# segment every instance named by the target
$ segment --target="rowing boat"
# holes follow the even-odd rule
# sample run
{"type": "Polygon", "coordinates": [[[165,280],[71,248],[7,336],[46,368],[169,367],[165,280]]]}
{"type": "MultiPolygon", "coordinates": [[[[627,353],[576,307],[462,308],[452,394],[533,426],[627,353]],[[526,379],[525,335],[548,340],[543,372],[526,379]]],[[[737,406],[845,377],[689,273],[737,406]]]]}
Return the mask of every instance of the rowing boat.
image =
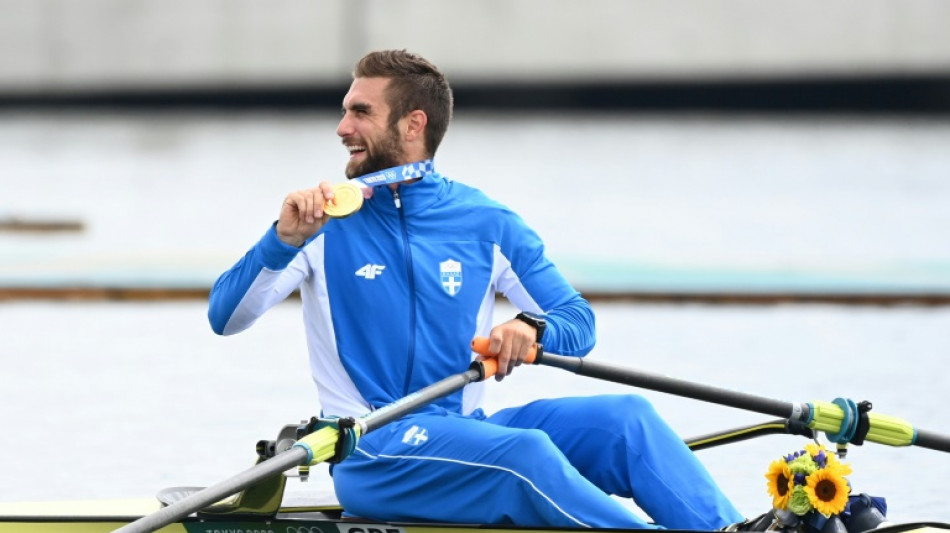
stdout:
{"type": "MultiPolygon", "coordinates": [[[[333,502],[322,502],[318,499],[303,503],[284,502],[273,514],[255,515],[250,514],[201,512],[180,519],[157,530],[163,533],[469,533],[474,529],[496,533],[549,533],[571,530],[546,528],[528,528],[500,525],[399,523],[371,521],[341,517],[339,506],[333,502]]],[[[115,500],[0,504],[0,533],[104,533],[113,531],[150,515],[159,510],[162,504],[157,498],[149,500],[115,500]]],[[[892,524],[874,529],[875,533],[948,533],[950,524],[930,522],[892,524]]]]}
{"type": "MultiPolygon", "coordinates": [[[[468,533],[475,529],[497,533],[548,533],[572,531],[560,528],[529,528],[503,525],[408,523],[383,522],[342,517],[342,509],[330,490],[303,490],[298,474],[279,476],[279,483],[265,484],[264,492],[275,491],[282,493],[279,504],[269,508],[273,494],[251,494],[252,488],[219,503],[168,524],[156,530],[163,533],[468,533]],[[285,483],[294,485],[284,493],[285,483]]],[[[154,499],[46,502],[0,503],[0,533],[102,533],[111,532],[154,514],[168,503],[187,497],[199,489],[188,487],[165,489],[154,499]]],[[[950,533],[950,524],[931,522],[914,522],[887,525],[874,529],[875,533],[950,533]]]]}
{"type": "MultiPolygon", "coordinates": [[[[158,530],[162,533],[469,533],[474,529],[499,533],[549,533],[563,530],[482,525],[446,524],[392,523],[342,519],[333,515],[319,512],[301,512],[291,509],[273,518],[227,518],[189,517],[158,530]]],[[[20,516],[0,516],[0,533],[104,533],[113,531],[148,512],[150,501],[99,501],[105,508],[82,502],[82,512],[75,512],[67,506],[57,509],[24,509],[28,514],[20,516]]],[[[876,529],[874,533],[946,533],[950,528],[949,524],[925,523],[894,524],[876,529]]],[[[613,529],[604,531],[624,531],[613,529]]]]}
{"type": "MultiPolygon", "coordinates": [[[[409,533],[416,530],[407,526],[342,520],[340,507],[331,493],[309,492],[305,498],[299,491],[293,498],[283,498],[279,506],[267,510],[239,504],[241,497],[233,497],[207,509],[197,512],[158,529],[162,532],[215,533],[409,533]]],[[[0,533],[90,533],[111,532],[159,511],[169,501],[189,494],[197,489],[185,487],[162,490],[156,498],[148,499],[48,502],[0,503],[0,533]]],[[[424,531],[435,533],[430,527],[424,531]]]]}
{"type": "MultiPolygon", "coordinates": [[[[556,528],[529,528],[506,525],[406,523],[382,522],[346,517],[332,494],[297,494],[288,490],[288,480],[295,484],[309,476],[309,467],[340,458],[341,442],[355,439],[467,385],[494,375],[498,364],[490,357],[473,363],[467,371],[453,375],[356,419],[317,419],[283,427],[275,440],[256,443],[257,462],[252,468],[208,488],[179,487],[161,490],[153,500],[120,500],[93,502],[30,503],[0,503],[0,533],[94,533],[112,531],[117,533],[176,532],[229,533],[464,533],[474,528],[502,532],[552,532],[556,528]]],[[[780,419],[686,440],[693,450],[774,433],[788,433],[815,438],[820,431],[839,446],[867,441],[894,446],[917,446],[950,453],[950,437],[917,428],[898,418],[870,412],[870,404],[858,406],[849,400],[837,398],[832,402],[789,403],[580,359],[539,353],[527,361],[568,370],[576,374],[776,416],[780,419]]],[[[933,522],[883,523],[874,530],[881,533],[944,533],[950,530],[950,524],[933,522]]],[[[487,339],[475,339],[472,350],[486,356],[487,339]]]]}

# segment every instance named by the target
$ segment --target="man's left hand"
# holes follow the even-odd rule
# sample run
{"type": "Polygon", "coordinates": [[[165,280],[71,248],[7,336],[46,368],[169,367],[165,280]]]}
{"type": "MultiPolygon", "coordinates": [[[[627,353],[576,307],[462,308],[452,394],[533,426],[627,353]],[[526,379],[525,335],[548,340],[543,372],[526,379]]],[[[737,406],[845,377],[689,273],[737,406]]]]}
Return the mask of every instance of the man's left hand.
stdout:
{"type": "Polygon", "coordinates": [[[518,319],[512,319],[493,328],[489,336],[489,352],[495,355],[498,365],[495,377],[496,381],[501,381],[513,371],[514,367],[521,365],[528,356],[531,349],[535,344],[537,333],[532,326],[518,319]]]}

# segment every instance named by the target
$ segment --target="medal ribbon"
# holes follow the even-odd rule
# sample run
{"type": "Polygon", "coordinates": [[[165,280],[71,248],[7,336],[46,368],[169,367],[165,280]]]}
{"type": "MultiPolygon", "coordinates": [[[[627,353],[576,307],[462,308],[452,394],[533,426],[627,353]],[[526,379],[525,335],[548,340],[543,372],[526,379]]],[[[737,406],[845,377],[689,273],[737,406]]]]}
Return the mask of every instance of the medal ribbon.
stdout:
{"type": "MultiPolygon", "coordinates": [[[[372,197],[374,188],[385,185],[403,183],[426,175],[434,172],[434,165],[431,158],[421,161],[373,172],[333,186],[334,198],[324,206],[326,214],[333,218],[344,218],[358,211],[363,204],[363,199],[372,197]]],[[[398,196],[394,196],[398,208],[399,204],[398,196]]]]}
{"type": "Polygon", "coordinates": [[[432,159],[427,159],[422,161],[411,163],[374,172],[350,180],[357,182],[361,185],[371,189],[378,186],[386,185],[403,182],[415,179],[434,172],[434,164],[432,159]]]}

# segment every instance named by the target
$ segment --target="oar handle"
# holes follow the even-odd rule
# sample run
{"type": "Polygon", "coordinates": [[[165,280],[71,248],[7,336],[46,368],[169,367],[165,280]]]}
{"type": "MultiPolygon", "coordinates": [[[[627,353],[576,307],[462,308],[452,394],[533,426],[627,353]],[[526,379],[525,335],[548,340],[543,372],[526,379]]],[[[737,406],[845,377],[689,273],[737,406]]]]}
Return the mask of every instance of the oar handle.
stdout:
{"type": "MultiPolygon", "coordinates": [[[[898,447],[914,445],[939,451],[950,452],[950,437],[944,436],[917,428],[909,422],[898,417],[872,412],[867,413],[869,427],[865,439],[872,442],[898,447]]],[[[807,423],[809,427],[824,432],[829,435],[841,433],[843,425],[850,425],[849,416],[838,402],[826,402],[816,401],[810,403],[810,414],[807,423]]]]}
{"type": "MultiPolygon", "coordinates": [[[[484,377],[487,378],[493,376],[497,373],[497,353],[490,352],[490,339],[486,337],[476,336],[471,342],[471,347],[472,351],[482,356],[481,363],[484,369],[484,377]]],[[[533,343],[530,348],[527,356],[523,362],[533,364],[539,362],[537,357],[538,349],[538,343],[533,343]]]]}

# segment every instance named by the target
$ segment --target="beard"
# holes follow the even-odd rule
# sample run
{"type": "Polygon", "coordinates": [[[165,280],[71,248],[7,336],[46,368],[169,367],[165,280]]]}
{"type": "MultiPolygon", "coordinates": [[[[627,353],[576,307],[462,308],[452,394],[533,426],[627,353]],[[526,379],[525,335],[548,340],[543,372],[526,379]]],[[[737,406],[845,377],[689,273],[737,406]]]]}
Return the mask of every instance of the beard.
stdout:
{"type": "Polygon", "coordinates": [[[346,165],[345,174],[348,179],[352,179],[368,174],[400,165],[404,155],[404,151],[399,143],[399,135],[396,127],[392,127],[376,139],[372,147],[367,146],[366,157],[360,162],[351,161],[346,165]]]}

